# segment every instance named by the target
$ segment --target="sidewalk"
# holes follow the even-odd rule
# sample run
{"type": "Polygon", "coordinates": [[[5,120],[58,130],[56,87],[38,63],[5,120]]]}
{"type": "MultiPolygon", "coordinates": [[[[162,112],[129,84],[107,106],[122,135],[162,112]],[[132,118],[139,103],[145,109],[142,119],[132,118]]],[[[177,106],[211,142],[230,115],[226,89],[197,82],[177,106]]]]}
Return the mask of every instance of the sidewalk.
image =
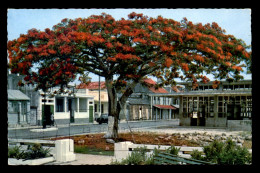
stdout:
{"type": "Polygon", "coordinates": [[[76,155],[76,159],[75,161],[67,162],[53,162],[45,164],[46,165],[109,165],[114,157],[114,156],[95,155],[87,154],[81,154],[75,153],[76,155]]]}
{"type": "MultiPolygon", "coordinates": [[[[58,127],[62,127],[77,126],[86,125],[99,124],[95,121],[92,123],[89,122],[85,123],[77,123],[63,124],[59,124],[52,126],[47,126],[47,128],[46,129],[55,127],[60,128],[58,127]]],[[[17,129],[42,129],[42,125],[28,125],[24,126],[20,125],[16,125],[15,127],[8,127],[8,130],[17,129]]],[[[157,121],[155,120],[137,120],[133,121],[127,121],[133,123],[135,122],[139,122],[140,123],[146,121],[144,122],[153,121],[157,121]]],[[[120,120],[120,123],[126,123],[128,122],[125,120],[120,120]]],[[[165,121],[167,121],[166,119],[165,121]]]]}
{"type": "MultiPolygon", "coordinates": [[[[47,126],[46,129],[51,128],[58,127],[56,128],[63,127],[73,126],[82,125],[89,125],[96,124],[95,122],[93,123],[80,123],[64,124],[60,124],[52,126],[47,126]]],[[[17,129],[41,129],[44,127],[41,125],[29,125],[27,126],[23,126],[25,127],[20,126],[12,127],[8,127],[8,130],[17,129]]]]}

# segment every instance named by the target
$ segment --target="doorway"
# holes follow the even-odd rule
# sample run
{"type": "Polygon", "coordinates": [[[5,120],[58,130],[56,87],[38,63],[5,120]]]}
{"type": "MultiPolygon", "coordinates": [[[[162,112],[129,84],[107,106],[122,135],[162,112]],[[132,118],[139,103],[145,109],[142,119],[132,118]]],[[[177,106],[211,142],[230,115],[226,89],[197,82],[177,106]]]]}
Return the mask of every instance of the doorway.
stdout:
{"type": "Polygon", "coordinates": [[[55,119],[52,119],[52,116],[54,116],[54,106],[52,105],[42,105],[42,124],[45,125],[53,125],[54,122],[52,121],[55,119]]]}
{"type": "Polygon", "coordinates": [[[70,113],[70,123],[74,123],[75,122],[74,115],[74,111],[72,107],[73,107],[72,104],[73,106],[72,101],[73,103],[72,99],[68,99],[68,110],[70,113]]]}
{"type": "Polygon", "coordinates": [[[241,105],[232,104],[228,104],[227,107],[227,119],[230,120],[242,120],[242,117],[240,116],[241,114],[241,105]]]}
{"type": "Polygon", "coordinates": [[[199,113],[199,126],[205,126],[206,122],[205,117],[206,111],[205,113],[205,108],[206,106],[205,105],[201,105],[201,109],[199,113]]]}

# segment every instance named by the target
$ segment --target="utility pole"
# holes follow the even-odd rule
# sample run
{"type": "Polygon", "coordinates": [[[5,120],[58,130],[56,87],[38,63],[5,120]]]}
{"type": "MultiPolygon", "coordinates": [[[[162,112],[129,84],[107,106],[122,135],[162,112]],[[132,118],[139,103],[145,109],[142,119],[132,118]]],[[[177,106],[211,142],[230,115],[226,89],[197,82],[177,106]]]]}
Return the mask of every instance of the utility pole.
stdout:
{"type": "Polygon", "coordinates": [[[100,78],[100,74],[99,76],[99,116],[101,116],[101,87],[100,78]]]}
{"type": "Polygon", "coordinates": [[[43,117],[42,123],[43,127],[43,129],[46,129],[46,103],[45,105],[46,101],[46,93],[44,90],[44,104],[43,117]]]}

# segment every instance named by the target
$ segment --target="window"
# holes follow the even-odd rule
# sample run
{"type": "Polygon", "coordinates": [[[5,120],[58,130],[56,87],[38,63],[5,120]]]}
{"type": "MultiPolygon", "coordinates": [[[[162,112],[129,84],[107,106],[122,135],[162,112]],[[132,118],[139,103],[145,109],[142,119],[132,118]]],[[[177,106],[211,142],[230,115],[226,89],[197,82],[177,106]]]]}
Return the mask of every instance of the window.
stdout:
{"type": "Polygon", "coordinates": [[[56,98],[56,112],[64,112],[64,98],[56,98]]]}
{"type": "Polygon", "coordinates": [[[226,115],[227,109],[227,105],[225,101],[225,97],[227,96],[219,96],[218,99],[218,117],[225,117],[226,115]]]}
{"type": "Polygon", "coordinates": [[[87,112],[87,99],[85,98],[79,98],[79,112],[87,112]]]}
{"type": "Polygon", "coordinates": [[[11,103],[10,102],[10,107],[8,107],[8,112],[13,113],[14,113],[18,112],[19,108],[18,110],[18,103],[14,101],[10,101],[11,103]]]}
{"type": "Polygon", "coordinates": [[[22,113],[22,114],[26,114],[27,112],[27,101],[26,103],[25,101],[21,103],[21,105],[22,111],[21,109],[22,113]]]}

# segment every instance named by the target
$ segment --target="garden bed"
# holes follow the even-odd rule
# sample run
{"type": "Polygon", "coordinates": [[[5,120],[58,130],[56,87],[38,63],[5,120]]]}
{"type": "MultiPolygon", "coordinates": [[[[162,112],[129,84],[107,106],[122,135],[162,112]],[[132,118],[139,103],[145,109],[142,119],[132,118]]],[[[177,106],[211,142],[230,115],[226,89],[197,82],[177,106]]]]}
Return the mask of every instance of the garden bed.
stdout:
{"type": "MultiPolygon", "coordinates": [[[[102,133],[98,133],[100,134],[94,134],[80,135],[68,137],[64,137],[52,138],[51,140],[65,139],[69,138],[74,140],[74,148],[75,146],[74,153],[94,154],[109,155],[113,155],[114,148],[114,144],[111,143],[107,143],[105,138],[102,137],[106,134],[102,133]]],[[[186,146],[198,146],[197,144],[187,140],[182,139],[178,139],[178,136],[172,136],[169,139],[169,135],[165,134],[161,134],[140,132],[136,132],[132,134],[130,133],[119,133],[119,138],[115,142],[130,141],[137,144],[143,144],[164,145],[186,146]]]]}
{"type": "MultiPolygon", "coordinates": [[[[223,141],[229,137],[224,134],[222,135],[214,135],[206,133],[188,133],[184,134],[176,133],[169,134],[165,133],[143,132],[134,132],[133,134],[129,133],[119,133],[119,138],[115,142],[131,141],[136,144],[141,144],[164,145],[183,146],[202,147],[205,142],[211,143],[215,139],[223,141]]],[[[52,138],[52,140],[65,139],[69,138],[74,140],[74,148],[75,146],[74,152],[77,153],[92,154],[109,155],[113,155],[114,148],[114,144],[110,143],[107,143],[105,138],[102,137],[106,134],[104,133],[97,133],[99,134],[76,135],[77,136],[64,137],[52,138]]],[[[252,140],[243,140],[237,136],[233,136],[233,139],[239,139],[241,143],[240,144],[251,150],[252,144],[252,140]]]]}

